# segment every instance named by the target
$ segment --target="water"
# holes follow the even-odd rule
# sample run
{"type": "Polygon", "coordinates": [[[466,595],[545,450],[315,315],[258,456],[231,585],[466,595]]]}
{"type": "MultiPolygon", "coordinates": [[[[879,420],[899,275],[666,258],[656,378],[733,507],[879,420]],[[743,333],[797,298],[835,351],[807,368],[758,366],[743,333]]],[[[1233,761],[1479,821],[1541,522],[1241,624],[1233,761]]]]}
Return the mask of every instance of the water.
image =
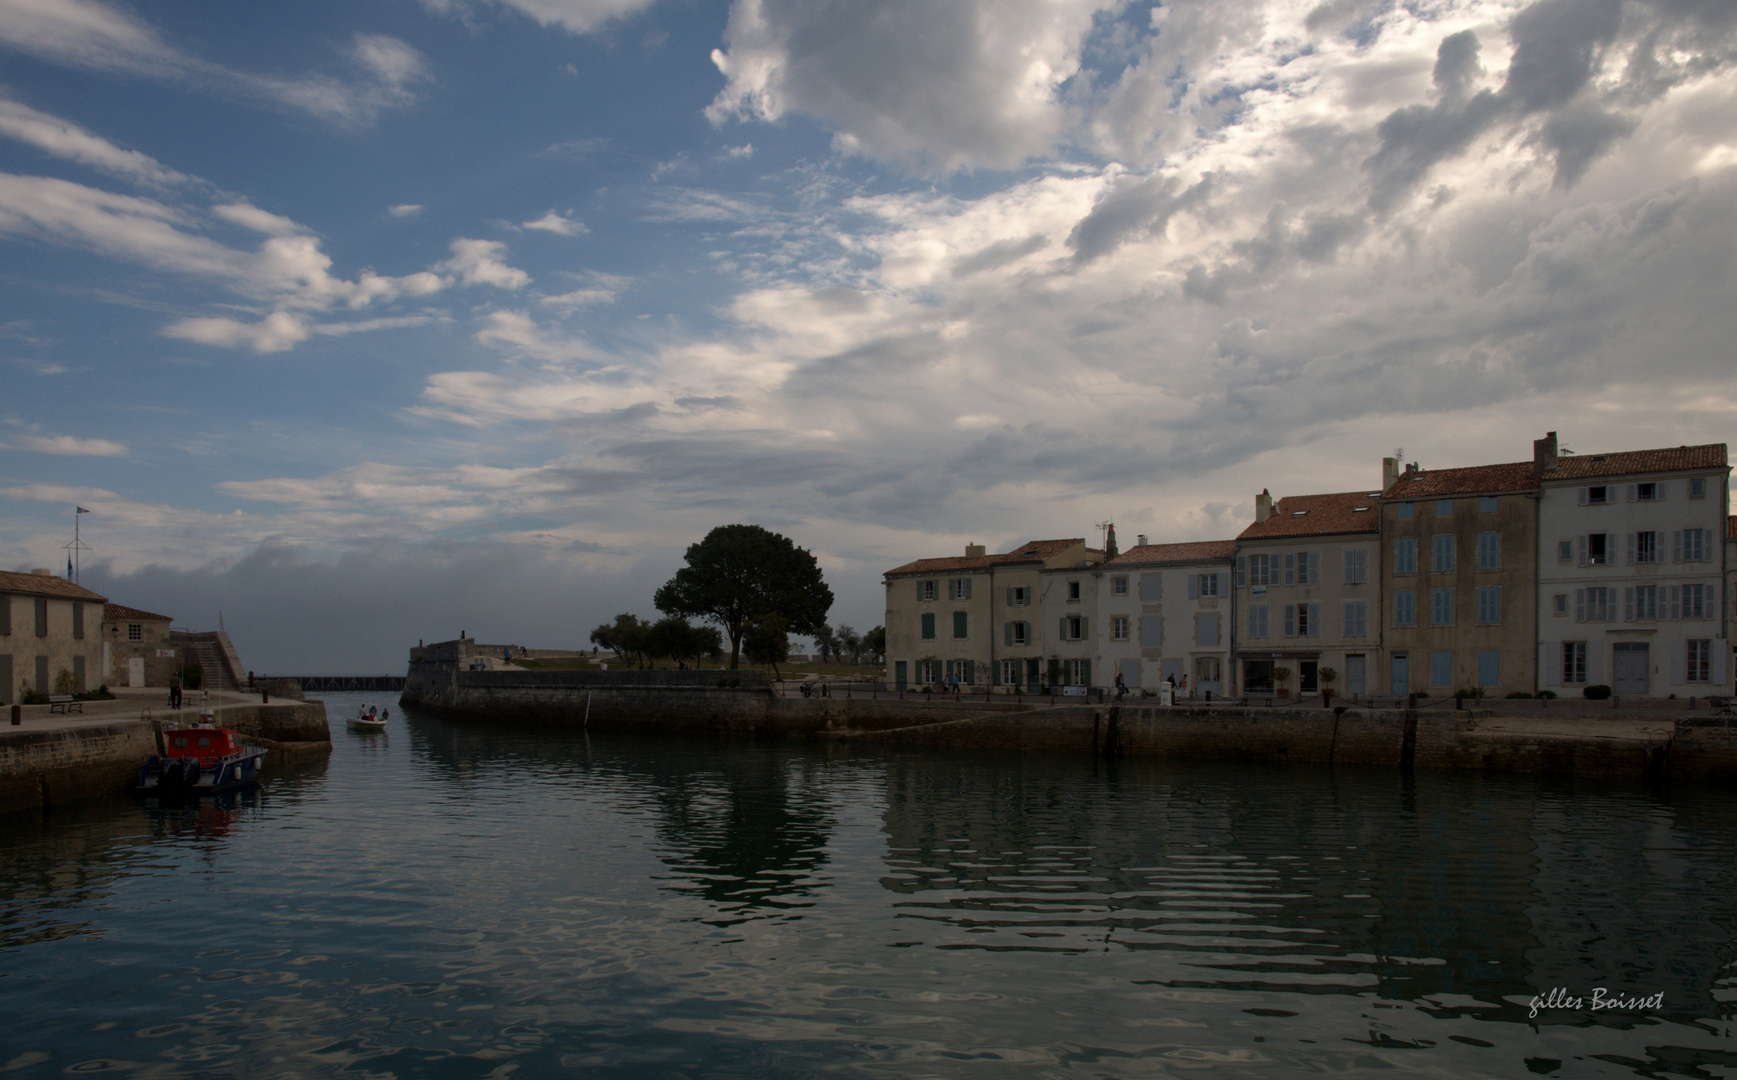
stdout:
{"type": "MultiPolygon", "coordinates": [[[[120,804],[0,820],[0,1070],[6,1080],[94,1072],[157,1077],[999,1077],[1149,1077],[1155,1075],[1734,1076],[1737,795],[1701,787],[1668,790],[1505,777],[1053,759],[475,728],[397,712],[385,737],[352,736],[336,722],[330,762],[278,769],[255,793],[179,811],[120,804]],[[1584,1005],[1593,988],[1664,999],[1659,1007],[1594,1012],[1584,1005]],[[1530,1014],[1530,999],[1560,986],[1584,1006],[1530,1014]]],[[[331,716],[351,714],[364,695],[330,695],[331,716]]]]}

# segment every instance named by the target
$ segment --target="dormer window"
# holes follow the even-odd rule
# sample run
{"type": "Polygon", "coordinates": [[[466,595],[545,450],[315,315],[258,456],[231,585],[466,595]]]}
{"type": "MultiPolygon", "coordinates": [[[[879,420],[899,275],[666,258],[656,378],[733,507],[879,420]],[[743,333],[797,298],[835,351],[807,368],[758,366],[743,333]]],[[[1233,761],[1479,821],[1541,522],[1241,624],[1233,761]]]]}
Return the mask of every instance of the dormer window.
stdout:
{"type": "Polygon", "coordinates": [[[1367,506],[1359,506],[1353,508],[1353,513],[1359,513],[1366,512],[1371,508],[1367,506]]]}
{"type": "Polygon", "coordinates": [[[1309,510],[1297,510],[1292,512],[1292,517],[1299,517],[1306,516],[1309,510]]]}

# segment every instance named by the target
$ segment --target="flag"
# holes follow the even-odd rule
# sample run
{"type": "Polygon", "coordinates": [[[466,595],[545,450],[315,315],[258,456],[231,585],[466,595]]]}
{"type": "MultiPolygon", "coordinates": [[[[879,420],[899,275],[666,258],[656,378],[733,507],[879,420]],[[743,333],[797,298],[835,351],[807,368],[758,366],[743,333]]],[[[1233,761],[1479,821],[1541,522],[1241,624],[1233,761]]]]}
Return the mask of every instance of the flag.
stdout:
{"type": "Polygon", "coordinates": [[[76,512],[77,514],[92,513],[88,509],[80,507],[75,507],[76,512]]]}
{"type": "Polygon", "coordinates": [[[73,578],[74,572],[71,555],[69,553],[66,573],[69,580],[73,578]]]}

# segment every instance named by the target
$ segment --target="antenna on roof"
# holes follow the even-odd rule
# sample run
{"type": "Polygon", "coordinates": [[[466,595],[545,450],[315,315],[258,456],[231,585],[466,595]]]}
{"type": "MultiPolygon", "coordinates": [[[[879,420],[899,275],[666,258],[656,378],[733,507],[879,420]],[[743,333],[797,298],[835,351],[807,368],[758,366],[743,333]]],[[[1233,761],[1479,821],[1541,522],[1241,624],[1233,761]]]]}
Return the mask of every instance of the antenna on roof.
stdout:
{"type": "Polygon", "coordinates": [[[68,578],[76,584],[79,583],[81,564],[81,555],[83,551],[93,550],[81,541],[79,527],[80,515],[92,512],[82,507],[75,507],[75,536],[73,541],[61,546],[69,552],[69,567],[68,578]]]}
{"type": "Polygon", "coordinates": [[[1106,519],[1095,524],[1100,532],[1100,550],[1105,546],[1106,531],[1114,524],[1106,519]]]}

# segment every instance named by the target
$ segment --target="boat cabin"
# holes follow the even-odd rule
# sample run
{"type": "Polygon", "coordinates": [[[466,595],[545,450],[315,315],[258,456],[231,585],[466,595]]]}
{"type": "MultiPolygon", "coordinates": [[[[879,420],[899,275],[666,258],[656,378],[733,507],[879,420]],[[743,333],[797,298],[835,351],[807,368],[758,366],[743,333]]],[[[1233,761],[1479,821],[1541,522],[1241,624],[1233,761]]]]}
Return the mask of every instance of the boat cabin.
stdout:
{"type": "Polygon", "coordinates": [[[225,729],[197,727],[191,728],[170,729],[164,732],[164,757],[208,759],[227,756],[236,752],[241,748],[235,742],[233,733],[225,729]]]}

